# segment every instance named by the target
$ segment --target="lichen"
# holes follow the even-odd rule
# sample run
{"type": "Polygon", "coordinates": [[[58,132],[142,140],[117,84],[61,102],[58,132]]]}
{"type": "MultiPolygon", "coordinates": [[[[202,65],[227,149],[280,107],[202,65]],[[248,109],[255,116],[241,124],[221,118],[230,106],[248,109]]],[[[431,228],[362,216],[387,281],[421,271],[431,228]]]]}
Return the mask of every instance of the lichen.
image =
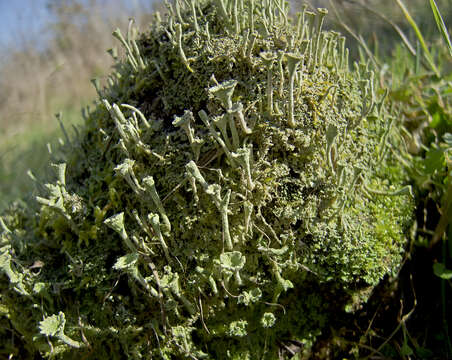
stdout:
{"type": "Polygon", "coordinates": [[[360,62],[351,69],[341,34],[321,30],[326,10],[320,9],[318,15],[305,11],[292,20],[286,1],[220,0],[174,1],[164,22],[157,15],[148,32],[137,37],[132,25],[125,38],[118,29],[114,34],[125,48],[125,58],[117,62],[105,88],[98,87],[99,99],[92,110],[87,110],[83,127],[54,154],[55,177],[39,188],[39,196],[25,205],[13,204],[0,218],[0,304],[1,338],[7,352],[25,359],[40,356],[61,358],[276,359],[285,341],[295,341],[307,350],[337,311],[346,311],[359,295],[399,268],[406,241],[404,233],[410,221],[412,205],[403,172],[397,166],[391,150],[397,140],[397,115],[392,113],[368,63],[360,62]]]}

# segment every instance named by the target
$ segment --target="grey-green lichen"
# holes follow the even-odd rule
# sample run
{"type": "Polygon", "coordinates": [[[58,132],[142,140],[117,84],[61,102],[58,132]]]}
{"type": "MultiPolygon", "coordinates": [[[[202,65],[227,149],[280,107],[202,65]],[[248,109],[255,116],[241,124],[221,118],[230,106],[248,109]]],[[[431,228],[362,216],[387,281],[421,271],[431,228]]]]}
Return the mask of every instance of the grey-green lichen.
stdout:
{"type": "Polygon", "coordinates": [[[372,69],[364,62],[350,68],[344,38],[338,33],[322,31],[324,8],[315,13],[304,11],[293,21],[284,0],[177,0],[168,5],[169,14],[164,22],[158,14],[147,33],[138,36],[131,24],[126,37],[118,30],[113,33],[125,49],[125,59],[118,62],[104,89],[98,85],[99,102],[85,113],[85,124],[54,156],[55,179],[38,186],[39,196],[25,205],[14,204],[0,218],[0,311],[2,352],[26,359],[40,355],[55,358],[142,359],[274,359],[284,354],[284,342],[295,341],[306,351],[336,311],[348,310],[358,293],[367,292],[386,275],[397,271],[406,241],[404,234],[412,208],[410,192],[392,155],[398,119],[389,110],[372,69]]]}

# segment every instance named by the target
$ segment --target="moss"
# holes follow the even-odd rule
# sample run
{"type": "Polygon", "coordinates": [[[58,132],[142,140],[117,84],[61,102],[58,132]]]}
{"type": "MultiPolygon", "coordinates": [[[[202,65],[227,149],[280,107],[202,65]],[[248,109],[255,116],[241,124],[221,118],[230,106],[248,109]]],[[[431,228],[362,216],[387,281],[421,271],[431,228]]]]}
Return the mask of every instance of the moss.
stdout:
{"type": "Polygon", "coordinates": [[[36,201],[21,207],[13,207],[2,215],[0,276],[2,324],[21,339],[18,347],[4,334],[4,343],[23,358],[40,355],[59,358],[207,358],[215,359],[276,358],[280,345],[293,340],[308,350],[334,313],[349,309],[386,275],[397,271],[406,242],[404,231],[410,221],[412,205],[403,177],[388,147],[397,140],[396,116],[391,112],[368,64],[359,63],[350,70],[342,36],[321,30],[324,9],[316,19],[312,14],[299,14],[299,22],[290,19],[284,1],[201,1],[177,2],[164,22],[158,16],[148,32],[136,38],[132,29],[125,38],[116,30],[115,35],[125,46],[126,59],[119,61],[79,133],[67,140],[54,160],[55,177],[41,189],[36,201]]]}

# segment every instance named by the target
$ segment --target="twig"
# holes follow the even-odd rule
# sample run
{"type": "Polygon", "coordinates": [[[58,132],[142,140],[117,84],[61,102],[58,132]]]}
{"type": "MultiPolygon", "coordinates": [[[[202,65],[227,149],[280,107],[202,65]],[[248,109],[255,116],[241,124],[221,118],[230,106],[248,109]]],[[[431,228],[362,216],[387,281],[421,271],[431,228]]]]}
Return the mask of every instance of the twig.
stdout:
{"type": "Polygon", "coordinates": [[[209,335],[210,335],[210,332],[206,325],[204,321],[203,312],[202,304],[201,299],[201,298],[202,297],[198,296],[199,305],[200,309],[201,321],[203,325],[204,328],[209,335]]]}
{"type": "Polygon", "coordinates": [[[412,275],[410,275],[410,281],[413,293],[414,298],[414,302],[413,307],[408,313],[402,316],[401,315],[403,311],[403,304],[402,300],[400,300],[401,304],[401,307],[398,316],[398,321],[399,323],[395,329],[387,339],[376,349],[369,355],[364,359],[368,359],[378,352],[380,352],[385,345],[395,336],[402,326],[404,326],[407,320],[410,318],[414,311],[417,305],[417,300],[415,291],[413,283],[412,275]]]}

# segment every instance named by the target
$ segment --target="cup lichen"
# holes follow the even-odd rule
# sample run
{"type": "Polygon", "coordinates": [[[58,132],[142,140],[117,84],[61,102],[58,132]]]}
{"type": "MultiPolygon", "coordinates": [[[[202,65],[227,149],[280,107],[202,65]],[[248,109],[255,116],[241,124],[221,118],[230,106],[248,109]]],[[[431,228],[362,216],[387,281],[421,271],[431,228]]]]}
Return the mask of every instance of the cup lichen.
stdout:
{"type": "Polygon", "coordinates": [[[40,355],[48,358],[150,359],[274,359],[282,356],[284,341],[296,341],[306,352],[336,311],[344,311],[357,294],[372,288],[386,275],[396,273],[401,261],[412,210],[410,192],[391,150],[397,140],[397,116],[391,112],[368,64],[361,63],[349,70],[345,38],[321,29],[326,10],[319,9],[317,14],[305,11],[292,21],[286,1],[220,0],[175,1],[164,21],[157,15],[148,32],[138,36],[131,26],[125,38],[118,29],[114,34],[125,49],[125,60],[118,60],[105,88],[98,87],[99,101],[87,114],[83,128],[54,155],[56,177],[40,190],[36,201],[13,204],[0,218],[0,331],[4,352],[26,360],[40,355]]]}

